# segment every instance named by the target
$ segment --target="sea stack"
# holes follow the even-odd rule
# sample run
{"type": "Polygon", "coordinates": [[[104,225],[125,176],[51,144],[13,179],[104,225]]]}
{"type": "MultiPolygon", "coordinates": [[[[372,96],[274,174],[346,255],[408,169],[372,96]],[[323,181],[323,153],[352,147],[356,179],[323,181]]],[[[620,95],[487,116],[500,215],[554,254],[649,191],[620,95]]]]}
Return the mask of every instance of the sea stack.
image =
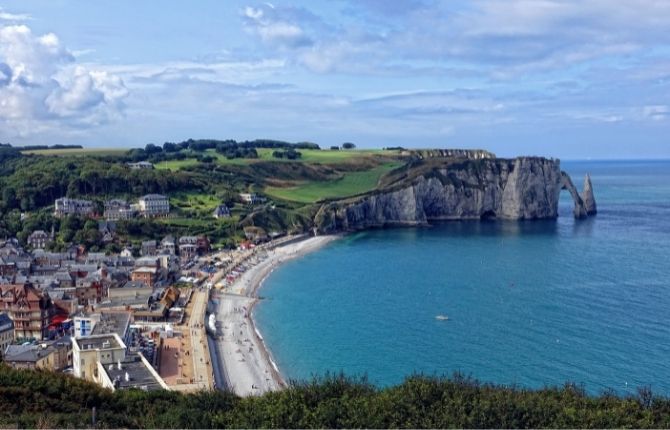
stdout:
{"type": "Polygon", "coordinates": [[[585,177],[583,191],[581,197],[584,203],[585,208],[588,215],[595,215],[597,212],[597,208],[596,203],[593,192],[591,179],[588,173],[585,177]]]}

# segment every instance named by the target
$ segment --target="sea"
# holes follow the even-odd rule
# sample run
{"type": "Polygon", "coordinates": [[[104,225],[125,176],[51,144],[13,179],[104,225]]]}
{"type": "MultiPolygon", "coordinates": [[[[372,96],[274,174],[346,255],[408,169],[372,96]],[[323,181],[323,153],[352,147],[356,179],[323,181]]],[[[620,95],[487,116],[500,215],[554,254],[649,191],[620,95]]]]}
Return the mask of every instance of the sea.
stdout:
{"type": "Polygon", "coordinates": [[[562,161],[562,169],[568,172],[580,190],[585,173],[590,173],[599,212],[595,217],[579,221],[572,218],[573,204],[566,190],[561,195],[558,220],[513,222],[501,221],[444,222],[428,228],[381,229],[351,234],[301,258],[287,262],[272,273],[258,293],[264,298],[255,311],[255,320],[285,379],[300,380],[340,372],[357,377],[363,376],[380,387],[401,383],[405,377],[415,374],[444,376],[459,372],[483,382],[537,388],[575,383],[593,395],[611,390],[620,394],[636,393],[639,387],[650,387],[654,393],[670,396],[670,161],[562,161]]]}

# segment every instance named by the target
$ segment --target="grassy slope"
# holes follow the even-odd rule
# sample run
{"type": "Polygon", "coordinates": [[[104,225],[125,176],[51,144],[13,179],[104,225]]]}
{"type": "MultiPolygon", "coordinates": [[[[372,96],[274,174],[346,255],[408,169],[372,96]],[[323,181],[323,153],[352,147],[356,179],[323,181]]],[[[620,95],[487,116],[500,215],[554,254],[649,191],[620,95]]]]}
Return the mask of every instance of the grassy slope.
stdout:
{"type": "Polygon", "coordinates": [[[366,192],[375,188],[380,178],[386,173],[399,166],[399,163],[387,163],[366,171],[352,172],[344,174],[342,178],[334,181],[316,182],[309,182],[293,187],[267,187],[264,192],[273,197],[286,200],[304,203],[313,203],[325,199],[346,197],[366,192]]]}
{"type": "MultiPolygon", "coordinates": [[[[377,155],[396,155],[394,151],[374,150],[342,150],[338,151],[301,149],[299,151],[302,155],[300,159],[295,160],[279,159],[272,156],[275,149],[265,148],[257,149],[259,157],[256,159],[228,159],[223,155],[218,153],[214,150],[206,150],[205,153],[216,158],[219,165],[247,165],[263,161],[286,162],[297,162],[331,164],[341,163],[360,158],[369,157],[377,155]]],[[[199,164],[195,158],[187,158],[183,160],[176,160],[158,163],[155,167],[162,170],[178,170],[199,164]]]]}

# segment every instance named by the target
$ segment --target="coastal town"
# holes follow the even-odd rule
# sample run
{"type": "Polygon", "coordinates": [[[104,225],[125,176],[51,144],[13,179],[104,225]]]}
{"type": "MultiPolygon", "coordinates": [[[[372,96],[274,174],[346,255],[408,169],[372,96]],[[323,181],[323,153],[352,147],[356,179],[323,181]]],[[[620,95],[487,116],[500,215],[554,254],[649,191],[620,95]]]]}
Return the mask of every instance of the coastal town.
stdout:
{"type": "MultiPolygon", "coordinates": [[[[74,243],[61,252],[45,250],[54,235],[40,230],[32,232],[23,245],[15,238],[0,240],[0,355],[3,362],[16,369],[40,369],[69,374],[113,390],[125,389],[194,391],[226,388],[242,395],[257,394],[280,388],[284,383],[251,318],[251,311],[257,300],[256,291],[263,279],[280,262],[328,240],[324,238],[309,238],[305,235],[274,235],[272,239],[254,232],[235,249],[212,250],[207,236],[170,236],[142,241],[138,250],[127,245],[119,254],[89,251],[83,245],[74,243]]],[[[115,240],[115,222],[133,217],[165,217],[170,215],[170,204],[167,196],[154,194],[141,197],[133,205],[118,199],[105,202],[103,216],[96,215],[94,202],[61,197],[54,202],[54,217],[72,216],[96,220],[105,240],[115,240]]],[[[222,204],[211,215],[215,218],[230,216],[228,208],[222,204]]],[[[251,203],[263,198],[244,193],[240,198],[251,203]]]]}

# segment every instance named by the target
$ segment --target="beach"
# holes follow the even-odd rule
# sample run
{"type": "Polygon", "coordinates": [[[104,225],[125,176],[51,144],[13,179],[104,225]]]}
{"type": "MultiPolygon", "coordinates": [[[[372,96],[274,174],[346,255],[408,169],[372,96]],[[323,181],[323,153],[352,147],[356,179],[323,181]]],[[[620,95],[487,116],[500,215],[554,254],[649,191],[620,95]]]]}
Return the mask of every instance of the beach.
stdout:
{"type": "Polygon", "coordinates": [[[311,252],[338,238],[340,236],[317,236],[303,239],[270,249],[259,248],[248,258],[245,271],[231,283],[215,289],[212,295],[216,318],[217,334],[215,341],[215,349],[218,379],[225,379],[225,387],[242,396],[257,395],[283,388],[286,384],[281,374],[263,340],[262,335],[255,326],[253,318],[253,309],[258,300],[257,293],[263,282],[274,269],[284,262],[311,252]]]}

